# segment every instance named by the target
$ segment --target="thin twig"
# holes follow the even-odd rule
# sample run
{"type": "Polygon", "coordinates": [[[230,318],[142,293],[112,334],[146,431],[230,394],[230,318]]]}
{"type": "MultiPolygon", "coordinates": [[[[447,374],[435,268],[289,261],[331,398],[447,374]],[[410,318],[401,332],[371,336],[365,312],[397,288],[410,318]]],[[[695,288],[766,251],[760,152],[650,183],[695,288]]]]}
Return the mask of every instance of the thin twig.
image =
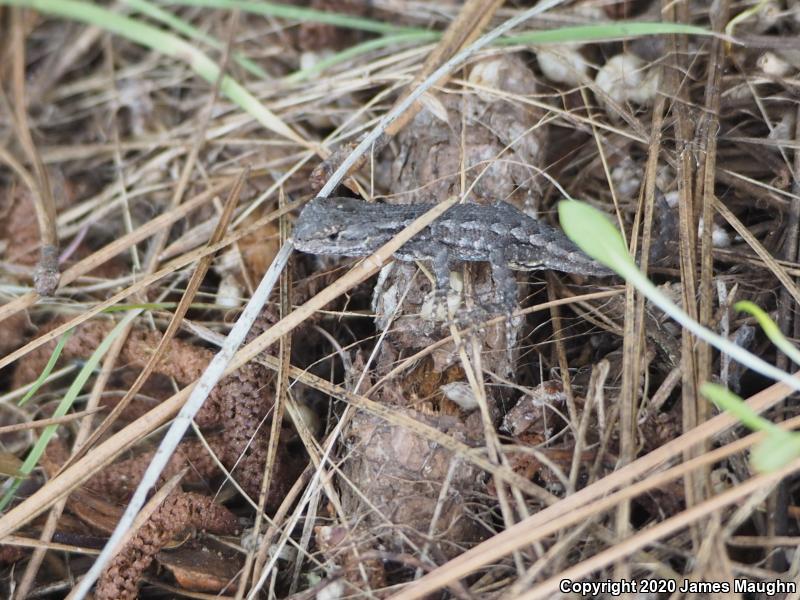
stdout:
{"type": "Polygon", "coordinates": [[[470,57],[499,37],[536,15],[544,12],[564,2],[564,0],[546,0],[508,20],[459,52],[434,72],[402,101],[396,105],[383,117],[379,123],[356,147],[333,173],[319,192],[320,197],[328,197],[356,163],[380,138],[391,124],[397,119],[420,97],[439,80],[462,64],[470,57]]]}
{"type": "Polygon", "coordinates": [[[56,290],[59,281],[58,264],[58,234],[56,230],[56,208],[48,175],[34,142],[31,134],[27,116],[27,105],[25,87],[25,55],[23,9],[16,6],[12,11],[12,22],[11,26],[14,51],[13,72],[13,85],[16,111],[13,121],[17,136],[36,174],[36,186],[30,190],[38,223],[41,240],[40,259],[34,274],[35,290],[42,296],[49,296],[56,290]]]}
{"type": "Polygon", "coordinates": [[[71,422],[86,416],[92,415],[104,409],[100,407],[89,410],[80,411],[60,417],[54,417],[10,425],[0,427],[0,435],[35,429],[40,429],[52,425],[59,425],[71,422]]]}

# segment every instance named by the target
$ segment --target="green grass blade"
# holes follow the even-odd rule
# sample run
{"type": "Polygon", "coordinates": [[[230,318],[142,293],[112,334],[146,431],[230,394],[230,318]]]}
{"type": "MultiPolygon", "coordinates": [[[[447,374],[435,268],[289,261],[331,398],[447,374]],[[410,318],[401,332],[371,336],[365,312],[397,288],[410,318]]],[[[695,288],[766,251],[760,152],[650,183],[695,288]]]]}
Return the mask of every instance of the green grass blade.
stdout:
{"type": "Polygon", "coordinates": [[[712,31],[701,27],[676,23],[652,22],[616,22],[591,25],[574,26],[542,31],[530,31],[502,38],[499,44],[505,45],[516,44],[545,44],[575,42],[609,41],[650,35],[669,34],[680,34],[710,36],[719,35],[712,31]]]}
{"type": "MultiPolygon", "coordinates": [[[[220,51],[224,51],[225,44],[165,10],[146,0],[123,0],[129,7],[154,20],[162,23],[191,39],[200,41],[220,51]]],[[[270,75],[259,66],[239,52],[233,52],[231,58],[243,68],[252,74],[262,79],[267,80],[271,79],[270,75]]]]}
{"type": "Polygon", "coordinates": [[[264,16],[294,20],[300,22],[312,22],[377,33],[390,34],[404,32],[424,32],[426,29],[403,26],[398,26],[376,20],[345,15],[337,13],[269,2],[240,0],[168,0],[166,4],[179,5],[189,5],[195,7],[205,7],[230,10],[238,9],[243,12],[264,16]]]}
{"type": "Polygon", "coordinates": [[[768,4],[768,0],[760,0],[758,3],[746,9],[732,18],[727,24],[725,28],[726,34],[731,35],[738,24],[757,14],[759,12],[768,4]]]}
{"type": "MultiPolygon", "coordinates": [[[[65,415],[69,410],[85,384],[114,340],[124,329],[130,323],[139,315],[142,311],[132,311],[122,318],[95,350],[78,373],[51,417],[60,417],[65,415]]],[[[20,472],[26,477],[31,473],[38,463],[48,444],[57,429],[58,425],[52,425],[43,429],[38,440],[31,450],[20,468],[20,472]]],[[[0,501],[0,511],[4,510],[13,499],[16,491],[23,479],[17,477],[9,487],[0,501]]]]}
{"type": "Polygon", "coordinates": [[[394,35],[387,35],[352,46],[320,61],[312,66],[295,72],[287,76],[284,81],[290,83],[304,80],[316,75],[337,64],[351,60],[359,55],[390,46],[411,43],[421,44],[434,41],[440,37],[439,32],[423,32],[405,33],[394,35]]]}
{"type": "Polygon", "coordinates": [[[780,469],[800,455],[800,434],[783,430],[757,414],[738,396],[722,386],[710,383],[704,383],[700,389],[700,393],[707,397],[719,407],[729,412],[751,430],[766,432],[767,437],[753,447],[750,458],[752,466],[759,472],[766,473],[780,469]]]}
{"type": "Polygon", "coordinates": [[[54,368],[61,353],[73,330],[67,330],[60,338],[44,369],[34,382],[26,394],[19,400],[18,405],[20,407],[27,403],[45,382],[54,368]]]}
{"type": "MultiPolygon", "coordinates": [[[[718,35],[714,32],[700,27],[671,23],[619,22],[615,23],[558,28],[553,30],[524,32],[518,35],[504,37],[497,41],[495,45],[540,44],[573,42],[580,41],[606,41],[661,34],[673,33],[707,35],[718,35]]],[[[380,38],[367,41],[349,48],[321,61],[312,67],[294,73],[286,77],[284,81],[291,82],[303,80],[319,73],[332,66],[373,50],[396,44],[431,42],[440,39],[441,33],[436,31],[417,30],[396,34],[387,34],[380,38]]]]}
{"type": "Polygon", "coordinates": [[[800,391],[800,380],[768,363],[725,338],[701,325],[675,304],[640,271],[628,253],[621,236],[614,226],[603,213],[587,204],[573,200],[559,202],[559,213],[563,229],[576,245],[589,255],[618,273],[633,285],[653,303],[682,326],[719,350],[727,354],[743,365],[772,379],[786,383],[792,389],[800,391]]]}
{"type": "MultiPolygon", "coordinates": [[[[166,55],[185,62],[201,77],[213,85],[219,79],[220,71],[218,65],[196,47],[177,36],[137,20],[88,2],[77,0],[0,0],[0,5],[24,6],[51,15],[71,19],[93,25],[166,55]]],[[[309,147],[308,143],[298,135],[230,76],[226,76],[221,79],[220,88],[221,92],[248,113],[266,128],[297,143],[303,147],[309,147]]]]}

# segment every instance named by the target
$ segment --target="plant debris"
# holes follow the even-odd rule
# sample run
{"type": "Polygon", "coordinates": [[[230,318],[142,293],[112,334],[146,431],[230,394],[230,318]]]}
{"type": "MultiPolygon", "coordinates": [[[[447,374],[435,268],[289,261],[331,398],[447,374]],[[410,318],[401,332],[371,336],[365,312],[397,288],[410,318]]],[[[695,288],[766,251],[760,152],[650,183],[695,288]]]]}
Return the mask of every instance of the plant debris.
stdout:
{"type": "MultiPolygon", "coordinates": [[[[718,412],[699,391],[704,382],[724,384],[777,423],[796,418],[797,404],[787,392],[696,339],[620,279],[550,272],[515,273],[518,291],[513,316],[495,309],[498,288],[489,263],[452,264],[444,300],[427,261],[389,263],[362,285],[330,292],[360,259],[295,253],[246,340],[245,361],[215,385],[152,492],[165,498],[128,538],[94,587],[94,598],[158,598],[183,592],[259,598],[362,597],[554,597],[565,577],[605,598],[604,582],[655,582],[724,584],[744,594],[800,580],[795,540],[800,533],[796,465],[779,477],[754,471],[746,429],[718,412]],[[324,308],[306,316],[301,307],[325,289],[324,308]]],[[[0,114],[0,432],[5,509],[0,516],[0,597],[61,597],[86,573],[137,488],[183,391],[199,379],[288,236],[303,201],[313,198],[368,132],[429,73],[482,35],[536,5],[532,2],[298,0],[242,4],[239,11],[182,3],[163,4],[173,21],[112,5],[78,2],[70,19],[39,9],[3,5],[4,72],[0,114]],[[182,299],[190,306],[152,374],[103,434],[92,435],[146,366],[182,299]],[[208,247],[227,193],[245,165],[250,171],[222,243],[208,247]],[[91,374],[81,370],[122,316],[141,310],[91,374]],[[196,261],[213,252],[213,263],[196,292],[187,285],[196,261]],[[64,419],[51,420],[75,380],[88,375],[64,419]],[[45,183],[57,215],[43,224],[39,201],[45,183]],[[43,250],[50,258],[46,281],[37,272],[43,250]],[[36,463],[29,475],[15,479],[26,460],[36,463]],[[34,462],[38,440],[50,439],[34,462]]],[[[452,68],[376,141],[331,195],[393,206],[458,198],[482,204],[505,202],[554,227],[558,201],[584,199],[608,215],[657,289],[706,327],[789,373],[794,368],[749,315],[733,310],[740,299],[765,309],[791,344],[800,338],[796,283],[800,269],[800,162],[797,93],[799,16],[796,1],[678,3],[585,0],[538,14],[452,68]]]]}

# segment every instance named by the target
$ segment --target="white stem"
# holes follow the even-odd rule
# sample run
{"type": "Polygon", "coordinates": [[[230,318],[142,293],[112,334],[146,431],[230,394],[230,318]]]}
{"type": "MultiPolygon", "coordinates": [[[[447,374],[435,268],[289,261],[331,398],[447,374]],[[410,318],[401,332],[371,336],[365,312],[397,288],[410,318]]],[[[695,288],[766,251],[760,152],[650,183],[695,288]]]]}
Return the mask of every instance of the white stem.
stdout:
{"type": "Polygon", "coordinates": [[[292,244],[287,242],[281,249],[250,300],[232,328],[219,352],[215,355],[192,390],[188,399],[168,430],[159,446],[118,524],[95,562],[70,595],[75,600],[83,600],[109,561],[117,552],[119,543],[125,535],[145,501],[149,490],[156,484],[163,470],[209,393],[222,376],[225,369],[247,334],[270,294],[293,249],[292,244]]]}
{"type": "Polygon", "coordinates": [[[401,115],[421,96],[440,79],[454,70],[479,50],[488,45],[496,39],[532,17],[542,13],[566,1],[564,0],[546,0],[506,21],[452,57],[435,71],[403,100],[386,114],[377,125],[358,145],[341,164],[331,176],[317,195],[321,197],[329,196],[356,162],[378,139],[384,132],[388,125],[401,115]]]}
{"type": "Polygon", "coordinates": [[[676,305],[636,268],[632,264],[631,268],[622,269],[621,274],[632,283],[655,304],[686,329],[745,366],[772,379],[783,382],[796,391],[800,391],[800,379],[768,363],[727,339],[704,327],[676,305]]]}

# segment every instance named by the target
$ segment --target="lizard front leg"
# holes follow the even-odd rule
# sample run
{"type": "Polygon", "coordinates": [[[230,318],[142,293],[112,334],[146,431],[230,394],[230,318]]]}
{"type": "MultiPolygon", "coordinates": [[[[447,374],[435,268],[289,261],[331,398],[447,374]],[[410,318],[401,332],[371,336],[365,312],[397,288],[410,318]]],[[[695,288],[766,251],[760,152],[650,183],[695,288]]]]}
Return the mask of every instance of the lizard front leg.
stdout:
{"type": "Polygon", "coordinates": [[[490,264],[496,289],[496,300],[503,311],[508,314],[512,313],[517,305],[517,284],[514,276],[508,266],[506,254],[502,248],[498,247],[490,251],[490,264]]]}
{"type": "Polygon", "coordinates": [[[447,306],[447,297],[450,286],[451,256],[449,248],[444,244],[437,244],[433,251],[431,262],[435,285],[434,296],[437,306],[444,306],[446,312],[447,306]]]}
{"type": "MultiPolygon", "coordinates": [[[[448,293],[451,289],[450,275],[455,266],[453,262],[450,248],[445,244],[438,244],[432,255],[431,263],[436,287],[434,297],[434,301],[437,307],[442,307],[444,319],[449,323],[452,318],[457,327],[461,329],[474,324],[479,324],[485,321],[487,316],[485,308],[478,306],[470,310],[463,309],[457,310],[455,315],[450,313],[451,306],[448,302],[448,293]]],[[[482,326],[478,325],[478,330],[482,332],[482,326]]],[[[463,338],[459,345],[464,343],[463,338]]]]}

